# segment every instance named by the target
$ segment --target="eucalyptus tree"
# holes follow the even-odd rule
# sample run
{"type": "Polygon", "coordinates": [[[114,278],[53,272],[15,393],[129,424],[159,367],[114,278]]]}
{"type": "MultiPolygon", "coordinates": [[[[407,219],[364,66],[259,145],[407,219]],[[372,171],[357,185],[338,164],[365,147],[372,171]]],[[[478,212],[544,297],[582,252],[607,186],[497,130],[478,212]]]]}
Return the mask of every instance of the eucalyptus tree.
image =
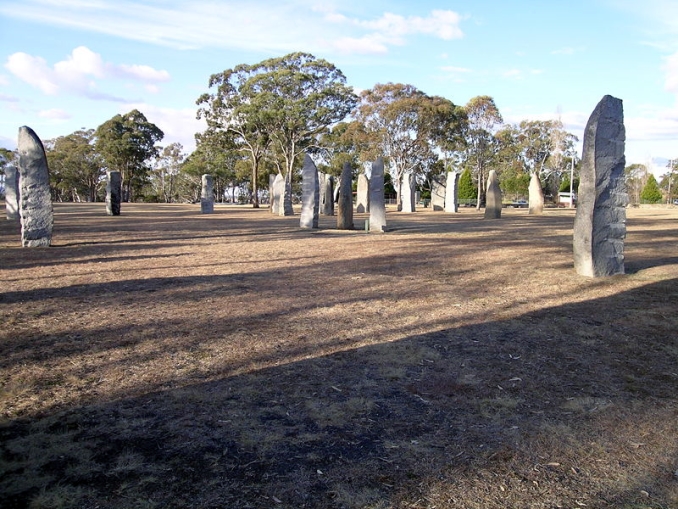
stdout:
{"type": "Polygon", "coordinates": [[[372,89],[366,90],[361,93],[359,105],[355,113],[356,120],[364,125],[364,139],[366,148],[362,154],[361,161],[372,160],[379,155],[383,155],[386,159],[397,195],[398,209],[402,208],[401,191],[404,174],[422,175],[438,159],[436,149],[458,124],[459,112],[451,101],[438,97],[430,97],[412,85],[388,83],[375,85],[372,89]]]}
{"type": "Polygon", "coordinates": [[[177,197],[179,174],[183,163],[187,156],[183,149],[183,145],[177,141],[163,148],[158,157],[155,171],[157,194],[162,197],[163,201],[167,203],[174,201],[177,197]]]}
{"type": "Polygon", "coordinates": [[[471,168],[477,180],[478,197],[477,208],[480,208],[485,196],[485,179],[498,150],[498,143],[495,137],[496,130],[503,124],[503,118],[492,97],[488,96],[475,96],[464,107],[467,123],[464,133],[465,141],[463,157],[465,164],[471,168]]]}
{"type": "Polygon", "coordinates": [[[151,169],[149,161],[159,155],[159,149],[155,144],[163,139],[164,133],[154,124],[148,121],[141,111],[135,109],[124,115],[118,114],[98,127],[95,133],[96,139],[95,145],[97,150],[102,157],[105,165],[110,170],[116,170],[121,172],[124,201],[133,201],[135,193],[139,192],[146,183],[151,169]]]}
{"type": "Polygon", "coordinates": [[[253,206],[258,207],[257,181],[260,166],[265,156],[274,157],[282,173],[289,179],[297,165],[299,157],[303,152],[317,146],[319,137],[333,125],[344,119],[356,104],[357,98],[349,86],[343,73],[332,64],[307,53],[297,52],[282,57],[269,59],[253,65],[243,64],[211,76],[208,84],[215,92],[201,95],[196,102],[199,106],[198,117],[207,120],[207,132],[227,131],[233,134],[240,149],[250,157],[252,168],[253,206]]]}
{"type": "Polygon", "coordinates": [[[62,136],[45,142],[46,153],[50,170],[50,183],[56,199],[77,201],[84,200],[94,202],[97,198],[97,192],[103,177],[102,161],[94,146],[94,130],[80,130],[66,136],[62,136]]]}

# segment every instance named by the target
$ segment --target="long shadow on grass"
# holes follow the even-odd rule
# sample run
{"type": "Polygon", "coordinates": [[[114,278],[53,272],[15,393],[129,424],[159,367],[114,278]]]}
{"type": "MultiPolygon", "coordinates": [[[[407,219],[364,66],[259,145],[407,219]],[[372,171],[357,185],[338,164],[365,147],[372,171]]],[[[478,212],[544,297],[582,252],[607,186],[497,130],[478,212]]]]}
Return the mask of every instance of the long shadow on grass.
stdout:
{"type": "Polygon", "coordinates": [[[7,423],[0,428],[2,458],[0,492],[6,507],[48,506],[58,500],[68,507],[263,507],[308,508],[407,507],[676,507],[678,496],[674,476],[678,454],[675,435],[678,412],[678,359],[676,278],[601,299],[542,310],[511,319],[441,330],[400,340],[287,363],[239,375],[61,411],[7,423]]]}

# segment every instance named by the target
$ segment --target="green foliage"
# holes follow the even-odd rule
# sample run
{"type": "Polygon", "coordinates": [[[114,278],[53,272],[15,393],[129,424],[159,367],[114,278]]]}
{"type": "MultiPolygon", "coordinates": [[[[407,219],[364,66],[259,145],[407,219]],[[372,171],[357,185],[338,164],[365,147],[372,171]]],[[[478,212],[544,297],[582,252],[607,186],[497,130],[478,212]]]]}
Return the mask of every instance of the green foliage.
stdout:
{"type": "Polygon", "coordinates": [[[152,123],[139,111],[135,109],[124,115],[118,114],[98,127],[96,131],[96,148],[103,159],[105,166],[110,170],[116,170],[121,172],[123,188],[123,198],[127,201],[133,201],[135,193],[139,193],[147,182],[150,169],[148,162],[151,158],[158,156],[159,151],[155,144],[164,138],[164,133],[152,123]]]}
{"type": "Polygon", "coordinates": [[[283,175],[296,170],[301,153],[317,146],[319,137],[328,132],[330,126],[344,119],[356,104],[357,99],[340,70],[326,60],[316,59],[313,55],[299,52],[276,58],[269,59],[253,65],[243,64],[211,76],[209,86],[217,88],[214,93],[201,95],[196,102],[199,106],[198,116],[206,119],[208,127],[206,133],[229,132],[238,148],[250,158],[252,171],[251,180],[254,206],[258,208],[258,196],[259,168],[265,158],[271,159],[283,175]]]}
{"type": "MultiPolygon", "coordinates": [[[[570,192],[570,179],[569,175],[566,175],[561,182],[560,186],[559,187],[559,192],[570,192]]],[[[572,187],[574,192],[578,191],[579,182],[579,178],[575,177],[573,182],[573,186],[572,187]]]]}
{"type": "Polygon", "coordinates": [[[97,193],[104,175],[101,159],[95,149],[94,142],[94,131],[90,129],[78,131],[45,143],[47,159],[50,170],[50,184],[56,199],[60,201],[78,201],[83,200],[92,202],[97,200],[97,193]]]}
{"type": "Polygon", "coordinates": [[[653,174],[649,174],[647,181],[641,193],[640,198],[643,203],[654,204],[662,202],[662,194],[656,179],[653,174]]]}
{"type": "Polygon", "coordinates": [[[459,179],[458,188],[458,198],[461,200],[468,200],[477,198],[477,187],[474,185],[471,171],[469,169],[465,169],[461,174],[459,179]]]}

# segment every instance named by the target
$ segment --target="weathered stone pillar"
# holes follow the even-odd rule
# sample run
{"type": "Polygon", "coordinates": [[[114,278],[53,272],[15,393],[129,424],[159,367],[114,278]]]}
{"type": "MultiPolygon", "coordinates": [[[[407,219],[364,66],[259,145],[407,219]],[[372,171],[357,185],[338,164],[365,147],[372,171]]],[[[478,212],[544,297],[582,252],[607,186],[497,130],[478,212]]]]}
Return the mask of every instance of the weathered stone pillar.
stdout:
{"type": "Polygon", "coordinates": [[[369,180],[367,176],[363,173],[358,175],[357,183],[356,206],[356,213],[364,213],[369,212],[369,180]]]}
{"type": "Polygon", "coordinates": [[[19,163],[19,203],[21,226],[22,246],[27,247],[50,247],[53,227],[53,208],[50,191],[47,160],[42,142],[31,128],[24,126],[19,128],[18,141],[19,163]]]}
{"type": "Polygon", "coordinates": [[[434,178],[432,182],[431,193],[431,204],[432,210],[437,211],[443,211],[445,208],[446,190],[446,186],[435,179],[434,178]]]}
{"type": "Polygon", "coordinates": [[[411,213],[416,211],[416,200],[415,196],[416,188],[416,181],[413,175],[409,173],[405,173],[403,176],[401,190],[402,195],[401,199],[402,205],[402,212],[406,212],[411,213]]]}
{"type": "Polygon", "coordinates": [[[320,197],[320,214],[328,216],[334,216],[334,177],[324,173],[319,173],[320,197]]]}
{"type": "Polygon", "coordinates": [[[584,134],[582,162],[578,192],[578,201],[574,224],[573,247],[575,271],[581,275],[591,277],[600,277],[624,273],[624,240],[626,232],[626,218],[625,207],[629,201],[624,182],[625,152],[625,132],[622,101],[606,94],[597,105],[588,121],[584,134]]]}
{"type": "Polygon", "coordinates": [[[534,172],[531,177],[528,190],[529,194],[528,202],[529,204],[529,209],[528,213],[538,215],[543,213],[544,205],[544,198],[543,191],[538,174],[534,172]]]}
{"type": "Polygon", "coordinates": [[[280,216],[293,216],[294,212],[292,200],[292,172],[289,170],[285,177],[282,198],[282,203],[280,209],[280,216]]]}
{"type": "Polygon", "coordinates": [[[116,216],[120,215],[121,209],[121,195],[122,191],[121,184],[121,171],[107,171],[106,198],[106,207],[107,215],[116,216]]]}
{"type": "Polygon", "coordinates": [[[210,214],[214,212],[214,192],[213,179],[212,175],[206,174],[202,174],[201,203],[201,214],[210,214]]]}
{"type": "Polygon", "coordinates": [[[495,170],[490,170],[488,177],[486,192],[486,206],[484,216],[485,219],[497,219],[501,218],[502,206],[502,196],[497,175],[495,170]]]}
{"type": "Polygon", "coordinates": [[[19,208],[19,172],[16,167],[12,165],[5,166],[5,198],[6,216],[7,220],[16,221],[20,219],[19,208]]]}
{"type": "Polygon", "coordinates": [[[372,165],[372,170],[369,182],[369,197],[370,209],[369,232],[382,232],[386,230],[386,217],[384,193],[384,165],[383,158],[379,157],[372,165]]]}
{"type": "Polygon", "coordinates": [[[354,228],[353,219],[353,207],[352,184],[352,171],[350,163],[344,163],[342,171],[339,189],[338,214],[337,217],[337,229],[344,230],[350,230],[354,228]]]}
{"type": "Polygon", "coordinates": [[[458,183],[460,174],[457,171],[447,172],[446,190],[445,193],[445,211],[447,212],[458,213],[458,183]]]}
{"type": "Polygon", "coordinates": [[[285,180],[279,172],[275,177],[273,181],[272,187],[271,206],[271,210],[272,214],[280,216],[284,216],[283,205],[283,199],[285,191],[285,180]]]}
{"type": "Polygon", "coordinates": [[[302,190],[301,207],[300,228],[318,228],[319,224],[319,181],[317,168],[310,156],[306,153],[302,169],[302,190]]]}

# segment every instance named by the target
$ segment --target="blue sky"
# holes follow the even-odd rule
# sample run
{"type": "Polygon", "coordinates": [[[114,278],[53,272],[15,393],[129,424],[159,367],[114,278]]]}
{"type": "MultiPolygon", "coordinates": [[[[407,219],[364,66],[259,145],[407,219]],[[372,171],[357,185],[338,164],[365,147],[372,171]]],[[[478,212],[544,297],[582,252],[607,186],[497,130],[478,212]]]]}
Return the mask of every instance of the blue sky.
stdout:
{"type": "Polygon", "coordinates": [[[475,95],[492,95],[507,123],[560,117],[568,130],[580,137],[589,115],[603,95],[610,94],[624,100],[627,163],[647,163],[653,158],[657,175],[669,158],[678,158],[678,0],[575,0],[553,2],[541,0],[381,1],[329,0],[262,1],[172,0],[0,0],[0,147],[15,148],[18,128],[28,124],[43,140],[69,134],[81,128],[95,128],[116,114],[137,108],[166,133],[162,145],[178,141],[189,151],[194,148],[193,134],[203,128],[195,118],[195,100],[208,89],[209,76],[242,63],[251,63],[301,50],[334,63],[357,91],[388,82],[408,83],[431,95],[441,95],[462,106],[475,95]]]}

